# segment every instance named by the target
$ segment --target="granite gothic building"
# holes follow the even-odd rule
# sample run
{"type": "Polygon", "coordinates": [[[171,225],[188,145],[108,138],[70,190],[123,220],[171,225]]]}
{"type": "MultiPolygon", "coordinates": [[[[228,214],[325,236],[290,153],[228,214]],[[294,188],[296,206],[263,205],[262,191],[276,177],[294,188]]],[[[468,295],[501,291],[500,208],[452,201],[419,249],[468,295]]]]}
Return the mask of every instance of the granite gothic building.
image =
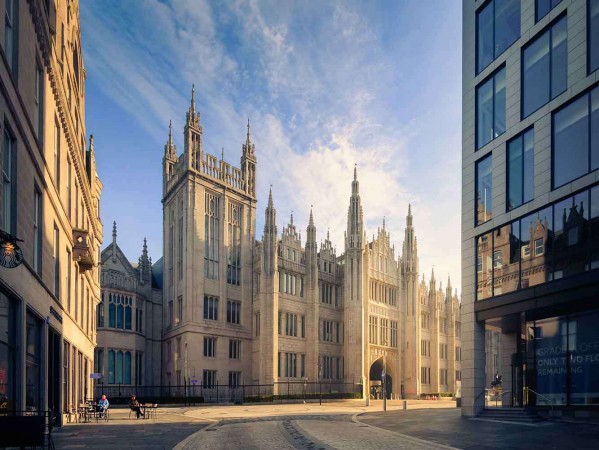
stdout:
{"type": "MultiPolygon", "coordinates": [[[[159,269],[148,277],[154,287],[162,286],[162,369],[152,375],[146,371],[142,382],[165,386],[198,385],[274,385],[275,395],[281,382],[326,380],[342,389],[380,396],[384,367],[389,396],[414,397],[422,393],[454,392],[460,376],[459,302],[448,283],[446,292],[432,278],[429,287],[419,281],[417,244],[410,207],[408,211],[401,255],[397,254],[384,222],[370,241],[366,236],[357,169],[351,182],[343,253],[338,254],[328,236],[318,235],[312,211],[302,242],[300,229],[291,216],[279,234],[272,190],[266,203],[263,235],[256,228],[256,191],[257,159],[248,124],[239,167],[235,167],[203,150],[203,132],[193,93],[186,119],[183,154],[177,155],[171,129],[164,149],[163,181],[164,256],[159,269]]],[[[155,351],[155,336],[147,340],[145,351],[112,337],[102,351],[141,352],[146,365],[155,351]]],[[[144,311],[144,323],[156,325],[155,315],[160,313],[146,294],[143,309],[152,304],[152,312],[144,311]]],[[[115,245],[102,256],[109,262],[122,257],[115,245]]],[[[125,275],[136,277],[141,269],[123,264],[125,275]]],[[[110,380],[127,384],[123,376],[107,375],[110,380]]],[[[104,304],[108,294],[108,278],[103,278],[104,304]]],[[[105,270],[119,270],[116,264],[107,264],[105,270]]]]}
{"type": "Polygon", "coordinates": [[[367,390],[370,380],[379,380],[385,362],[389,392],[414,396],[431,386],[433,391],[454,391],[456,371],[454,355],[456,346],[455,323],[459,321],[459,306],[451,292],[424,303],[419,298],[418,256],[411,212],[408,212],[402,256],[397,255],[384,224],[372,241],[367,241],[356,169],[351,184],[344,253],[338,256],[328,236],[319,244],[315,222],[311,212],[304,243],[292,216],[280,235],[277,228],[276,211],[271,194],[267,202],[262,240],[256,240],[256,154],[248,126],[239,169],[205,152],[202,143],[203,132],[193,95],[184,131],[185,152],[178,157],[170,134],[164,157],[164,302],[166,311],[164,333],[165,349],[163,374],[165,383],[179,384],[195,375],[207,386],[217,382],[231,385],[256,383],[267,384],[279,381],[331,379],[363,384],[367,390]],[[450,325],[440,329],[444,351],[441,365],[435,351],[426,360],[428,379],[421,379],[420,341],[422,329],[421,316],[425,310],[434,319],[424,325],[430,328],[446,321],[450,325]]]}

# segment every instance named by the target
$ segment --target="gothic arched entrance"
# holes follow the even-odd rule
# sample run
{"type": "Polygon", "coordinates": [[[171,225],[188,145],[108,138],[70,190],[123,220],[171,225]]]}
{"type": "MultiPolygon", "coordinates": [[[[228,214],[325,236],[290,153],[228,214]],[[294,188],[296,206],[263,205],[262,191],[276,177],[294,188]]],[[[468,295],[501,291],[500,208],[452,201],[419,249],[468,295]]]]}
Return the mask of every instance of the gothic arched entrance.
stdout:
{"type": "MultiPolygon", "coordinates": [[[[383,399],[382,376],[384,364],[383,358],[382,357],[373,362],[370,368],[369,374],[370,388],[370,395],[376,399],[383,399]]],[[[391,398],[393,382],[391,374],[389,372],[389,364],[387,364],[385,377],[386,393],[387,399],[391,398]]]]}

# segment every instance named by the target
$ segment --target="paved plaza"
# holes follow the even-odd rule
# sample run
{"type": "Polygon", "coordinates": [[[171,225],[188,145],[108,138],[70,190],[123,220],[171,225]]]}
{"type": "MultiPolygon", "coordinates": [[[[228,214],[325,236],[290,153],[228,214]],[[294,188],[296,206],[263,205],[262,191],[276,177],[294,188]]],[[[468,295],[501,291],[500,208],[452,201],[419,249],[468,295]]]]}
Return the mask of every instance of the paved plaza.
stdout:
{"type": "Polygon", "coordinates": [[[400,401],[389,401],[387,412],[382,412],[382,402],[374,402],[368,407],[357,401],[322,403],[314,403],[222,406],[211,405],[160,409],[156,419],[138,420],[125,409],[112,409],[109,422],[66,425],[54,433],[56,449],[165,449],[186,450],[207,449],[224,450],[245,449],[254,450],[331,449],[350,450],[389,449],[448,449],[455,448],[485,450],[490,449],[599,449],[599,425],[547,422],[529,425],[463,419],[454,402],[410,401],[406,411],[400,401]]]}

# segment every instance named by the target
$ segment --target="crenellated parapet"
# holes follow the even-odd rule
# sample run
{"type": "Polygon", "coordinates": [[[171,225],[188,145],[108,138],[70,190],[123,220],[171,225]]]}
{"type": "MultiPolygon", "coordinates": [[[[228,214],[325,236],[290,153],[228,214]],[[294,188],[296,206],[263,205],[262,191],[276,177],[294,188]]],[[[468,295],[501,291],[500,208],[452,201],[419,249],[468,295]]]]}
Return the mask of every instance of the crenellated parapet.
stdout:
{"type": "Polygon", "coordinates": [[[250,141],[249,121],[246,141],[242,146],[242,154],[239,168],[224,160],[224,149],[220,157],[205,151],[203,147],[203,129],[200,123],[200,112],[196,111],[195,98],[195,88],[193,88],[191,103],[186,115],[186,122],[184,128],[184,151],[182,155],[177,156],[172,134],[172,123],[169,127],[169,135],[164,148],[163,169],[163,193],[165,197],[181,180],[185,180],[189,176],[199,176],[242,195],[247,196],[255,200],[255,186],[256,168],[255,145],[250,141]]]}

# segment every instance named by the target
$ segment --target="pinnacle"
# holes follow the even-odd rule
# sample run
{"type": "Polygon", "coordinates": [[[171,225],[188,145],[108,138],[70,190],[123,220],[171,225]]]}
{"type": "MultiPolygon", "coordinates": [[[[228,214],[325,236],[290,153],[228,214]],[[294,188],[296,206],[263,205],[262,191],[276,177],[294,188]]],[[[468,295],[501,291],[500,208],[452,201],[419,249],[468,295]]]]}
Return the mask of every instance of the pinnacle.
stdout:
{"type": "Polygon", "coordinates": [[[273,206],[272,191],[272,185],[270,185],[269,193],[268,206],[270,208],[274,207],[273,206]]]}

